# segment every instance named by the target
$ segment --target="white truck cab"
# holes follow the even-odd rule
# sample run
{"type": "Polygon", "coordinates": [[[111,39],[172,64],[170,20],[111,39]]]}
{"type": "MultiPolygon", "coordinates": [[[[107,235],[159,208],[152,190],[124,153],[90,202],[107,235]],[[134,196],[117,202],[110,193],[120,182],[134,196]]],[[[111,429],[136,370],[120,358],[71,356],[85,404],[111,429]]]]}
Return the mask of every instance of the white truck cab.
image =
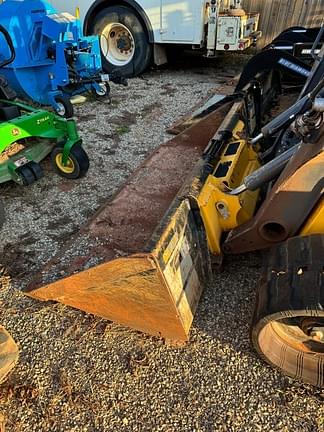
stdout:
{"type": "Polygon", "coordinates": [[[254,43],[261,36],[261,32],[257,31],[259,14],[246,14],[240,4],[240,0],[87,0],[71,0],[67,3],[63,0],[50,0],[51,4],[59,10],[77,14],[83,23],[85,34],[99,34],[100,38],[104,69],[108,72],[118,72],[125,76],[137,75],[147,68],[150,63],[163,64],[167,59],[165,47],[173,44],[201,50],[202,54],[213,57],[217,51],[233,51],[244,50],[254,43]]]}

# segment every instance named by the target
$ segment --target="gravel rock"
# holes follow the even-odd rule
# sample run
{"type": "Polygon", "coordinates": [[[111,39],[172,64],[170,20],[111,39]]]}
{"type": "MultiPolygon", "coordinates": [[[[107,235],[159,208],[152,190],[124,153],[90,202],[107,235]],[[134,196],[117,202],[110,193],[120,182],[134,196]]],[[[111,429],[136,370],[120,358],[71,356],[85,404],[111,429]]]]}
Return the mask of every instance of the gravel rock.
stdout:
{"type": "Polygon", "coordinates": [[[112,85],[112,104],[94,101],[76,107],[77,120],[91,164],[87,177],[75,182],[69,182],[55,175],[48,160],[43,162],[45,177],[27,189],[12,184],[0,185],[0,192],[6,207],[7,219],[0,237],[0,279],[1,323],[7,327],[21,347],[20,361],[8,380],[0,388],[0,411],[6,416],[8,432],[33,431],[41,432],[166,431],[324,431],[323,392],[288,379],[264,364],[249,347],[249,326],[261,261],[257,253],[228,259],[222,272],[214,275],[213,283],[206,288],[196,314],[189,343],[182,347],[167,346],[161,339],[148,336],[59,304],[37,302],[19,292],[26,281],[25,274],[38,271],[86,221],[118,188],[147,155],[162,142],[169,138],[165,131],[177,118],[189,111],[197,102],[238,70],[240,64],[221,60],[211,65],[202,59],[194,63],[192,59],[167,69],[152,71],[129,82],[129,88],[112,85]]]}

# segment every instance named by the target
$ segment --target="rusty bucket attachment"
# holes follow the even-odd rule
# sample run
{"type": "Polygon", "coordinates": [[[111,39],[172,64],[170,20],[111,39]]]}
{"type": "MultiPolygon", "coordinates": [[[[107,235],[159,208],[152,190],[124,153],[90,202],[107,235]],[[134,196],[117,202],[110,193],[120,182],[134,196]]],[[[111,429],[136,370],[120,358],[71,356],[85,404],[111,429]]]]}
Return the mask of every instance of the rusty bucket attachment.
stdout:
{"type": "Polygon", "coordinates": [[[206,238],[199,212],[195,210],[187,197],[180,195],[184,182],[192,188],[196,182],[192,171],[203,151],[219,126],[231,104],[227,104],[203,118],[196,124],[160,146],[137,170],[111,200],[107,202],[68,244],[60,254],[50,261],[40,274],[28,287],[28,295],[39,300],[53,300],[148,333],[175,340],[187,340],[189,331],[200,295],[202,287],[210,275],[210,262],[206,238]]]}

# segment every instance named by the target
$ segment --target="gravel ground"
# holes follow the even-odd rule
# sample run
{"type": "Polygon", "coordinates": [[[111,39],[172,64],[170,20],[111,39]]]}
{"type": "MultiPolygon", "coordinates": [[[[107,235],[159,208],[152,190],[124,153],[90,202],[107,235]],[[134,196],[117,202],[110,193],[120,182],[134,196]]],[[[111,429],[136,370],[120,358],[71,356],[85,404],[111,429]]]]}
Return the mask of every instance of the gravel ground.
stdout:
{"type": "Polygon", "coordinates": [[[8,215],[0,240],[0,282],[1,320],[18,342],[21,349],[20,361],[8,380],[0,388],[0,409],[6,417],[6,430],[10,432],[31,431],[71,432],[142,431],[324,431],[324,395],[321,391],[292,381],[261,362],[250,348],[248,336],[255,291],[260,269],[260,256],[254,254],[228,259],[222,273],[215,274],[213,282],[205,291],[194,320],[190,342],[182,348],[166,346],[161,339],[151,337],[59,304],[38,302],[25,297],[20,290],[26,282],[25,274],[35,273],[60,249],[62,245],[119,186],[151,151],[168,138],[166,128],[219,85],[225,82],[239,70],[241,58],[239,62],[219,60],[212,64],[191,59],[165,70],[150,71],[142,77],[130,81],[128,88],[112,86],[112,104],[95,101],[76,107],[78,125],[91,161],[91,167],[86,178],[71,183],[53,174],[48,160],[43,162],[45,177],[27,189],[10,183],[0,187],[8,215]]]}

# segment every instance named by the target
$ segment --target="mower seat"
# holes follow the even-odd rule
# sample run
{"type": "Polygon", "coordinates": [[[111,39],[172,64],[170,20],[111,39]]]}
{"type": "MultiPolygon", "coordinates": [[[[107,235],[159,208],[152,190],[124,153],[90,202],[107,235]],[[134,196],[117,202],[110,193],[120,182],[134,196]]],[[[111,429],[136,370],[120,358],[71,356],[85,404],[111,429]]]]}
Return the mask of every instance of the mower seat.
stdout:
{"type": "Polygon", "coordinates": [[[1,104],[0,107],[0,122],[3,122],[11,120],[16,118],[20,116],[21,114],[20,110],[17,106],[13,105],[9,105],[1,104]]]}
{"type": "Polygon", "coordinates": [[[4,76],[0,75],[0,99],[13,100],[17,97],[17,95],[15,91],[10,87],[7,80],[4,76]]]}

